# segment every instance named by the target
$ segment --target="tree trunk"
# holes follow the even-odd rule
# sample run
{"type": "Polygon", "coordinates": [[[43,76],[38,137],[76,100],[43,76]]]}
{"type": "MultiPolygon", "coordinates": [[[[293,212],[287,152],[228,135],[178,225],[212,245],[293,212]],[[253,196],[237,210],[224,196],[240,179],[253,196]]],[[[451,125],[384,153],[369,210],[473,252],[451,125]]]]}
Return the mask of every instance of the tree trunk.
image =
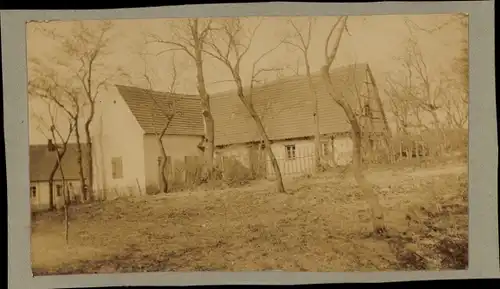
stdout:
{"type": "MultiPolygon", "coordinates": [[[[63,170],[61,165],[58,166],[58,167],[60,171],[63,184],[62,183],[63,189],[63,193],[62,191],[63,196],[63,200],[64,204],[63,209],[64,207],[64,219],[65,235],[65,240],[67,245],[69,242],[69,207],[68,209],[69,203],[67,193],[66,182],[63,170]]],[[[62,163],[61,162],[62,155],[58,152],[57,153],[56,151],[58,164],[62,163]]]]}
{"type": "Polygon", "coordinates": [[[167,167],[167,156],[162,139],[162,136],[159,136],[157,139],[158,144],[160,148],[161,154],[162,154],[159,165],[159,179],[160,183],[159,190],[160,188],[160,193],[167,193],[169,188],[168,187],[168,182],[167,178],[168,174],[167,167]]]}
{"type": "Polygon", "coordinates": [[[267,155],[269,156],[276,178],[275,183],[276,181],[276,188],[277,192],[284,193],[285,189],[283,183],[281,171],[279,165],[275,156],[271,148],[271,143],[262,123],[258,115],[254,109],[252,105],[246,102],[242,99],[247,109],[251,116],[254,120],[257,126],[259,132],[262,137],[267,155]]]}
{"type": "Polygon", "coordinates": [[[54,166],[49,176],[49,209],[50,211],[54,210],[55,206],[54,205],[54,189],[53,191],[54,183],[54,177],[56,173],[59,166],[57,161],[57,163],[54,166]]]}
{"type": "MultiPolygon", "coordinates": [[[[201,100],[202,114],[204,122],[205,138],[205,150],[204,152],[206,164],[206,170],[208,174],[209,179],[212,179],[213,172],[214,156],[214,120],[211,112],[209,96],[206,90],[204,77],[203,72],[202,59],[196,61],[197,73],[197,85],[201,100]]],[[[201,50],[199,56],[201,59],[201,50]]]]}
{"type": "Polygon", "coordinates": [[[92,198],[94,197],[93,186],[93,165],[92,144],[90,131],[90,127],[92,119],[88,119],[85,124],[86,141],[87,147],[87,151],[86,153],[87,157],[86,161],[88,166],[87,169],[88,187],[87,192],[89,193],[88,197],[92,198]]]}
{"type": "Polygon", "coordinates": [[[329,73],[329,66],[323,66],[321,70],[322,76],[329,94],[335,102],[342,107],[351,125],[352,132],[353,150],[352,160],[354,177],[364,196],[366,201],[371,207],[373,229],[376,234],[382,234],[386,231],[382,207],[379,202],[377,194],[375,192],[373,185],[367,181],[363,174],[362,154],[361,150],[362,140],[362,132],[358,121],[352,108],[346,100],[341,97],[337,96],[334,90],[329,73]]]}
{"type": "Polygon", "coordinates": [[[64,213],[65,235],[65,241],[67,245],[69,242],[69,212],[68,207],[65,203],[64,208],[64,213]]]}
{"type": "Polygon", "coordinates": [[[306,52],[304,52],[304,56],[309,88],[313,103],[313,116],[314,122],[315,128],[314,126],[315,152],[315,167],[316,171],[319,171],[321,164],[321,149],[320,132],[320,128],[318,110],[318,100],[317,95],[315,92],[310,69],[310,66],[306,52]]]}
{"type": "Polygon", "coordinates": [[[275,156],[271,148],[271,143],[267,134],[264,126],[260,118],[254,108],[252,103],[251,96],[247,98],[243,91],[243,86],[241,78],[239,75],[239,69],[231,71],[235,82],[237,87],[237,94],[240,99],[255,122],[257,126],[258,131],[264,142],[265,150],[269,157],[276,177],[275,183],[276,185],[276,191],[282,193],[286,193],[283,183],[281,171],[279,165],[275,156]]]}
{"type": "Polygon", "coordinates": [[[77,145],[77,162],[79,166],[79,176],[81,184],[81,186],[83,201],[87,201],[87,193],[85,189],[85,183],[86,185],[84,174],[83,164],[82,155],[83,154],[82,150],[80,133],[78,127],[78,120],[75,120],[75,133],[77,145]]]}
{"type": "Polygon", "coordinates": [[[443,155],[445,152],[445,148],[447,145],[447,139],[446,134],[442,126],[441,126],[439,118],[435,110],[431,110],[430,112],[433,118],[434,124],[434,126],[438,134],[441,134],[440,138],[441,138],[442,143],[440,146],[439,150],[441,155],[443,155]]]}
{"type": "Polygon", "coordinates": [[[202,114],[204,122],[204,129],[205,137],[204,141],[205,145],[204,155],[206,164],[205,168],[209,180],[213,179],[214,161],[214,120],[211,112],[210,103],[210,98],[207,92],[204,76],[203,67],[203,45],[205,40],[203,36],[198,33],[198,19],[195,19],[192,31],[192,34],[194,42],[194,55],[197,73],[196,75],[197,79],[197,87],[201,100],[202,114]]]}

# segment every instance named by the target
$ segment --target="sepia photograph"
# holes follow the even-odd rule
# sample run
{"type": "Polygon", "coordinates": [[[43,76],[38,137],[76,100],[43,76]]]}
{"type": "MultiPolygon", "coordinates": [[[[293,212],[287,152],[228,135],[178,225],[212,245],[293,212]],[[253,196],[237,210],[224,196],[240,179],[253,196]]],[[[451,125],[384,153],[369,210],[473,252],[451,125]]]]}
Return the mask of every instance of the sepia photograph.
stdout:
{"type": "Polygon", "coordinates": [[[31,265],[34,276],[78,274],[212,271],[363,272],[467,270],[469,260],[469,19],[467,13],[415,14],[322,16],[253,16],[237,17],[27,21],[26,26],[26,49],[29,132],[29,193],[31,213],[31,265]]]}

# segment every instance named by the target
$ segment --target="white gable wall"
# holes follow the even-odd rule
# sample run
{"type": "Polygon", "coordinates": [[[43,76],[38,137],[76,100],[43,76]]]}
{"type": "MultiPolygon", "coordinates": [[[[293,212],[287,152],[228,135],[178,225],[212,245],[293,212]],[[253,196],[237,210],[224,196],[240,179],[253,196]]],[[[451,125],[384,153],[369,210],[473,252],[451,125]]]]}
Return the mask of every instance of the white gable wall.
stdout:
{"type": "Polygon", "coordinates": [[[112,198],[123,195],[140,194],[145,194],[144,145],[143,136],[144,132],[115,86],[111,86],[101,96],[94,122],[93,131],[94,171],[94,189],[102,195],[106,192],[106,198],[112,198]],[[112,158],[118,157],[122,159],[122,178],[113,178],[112,173],[112,158]]]}

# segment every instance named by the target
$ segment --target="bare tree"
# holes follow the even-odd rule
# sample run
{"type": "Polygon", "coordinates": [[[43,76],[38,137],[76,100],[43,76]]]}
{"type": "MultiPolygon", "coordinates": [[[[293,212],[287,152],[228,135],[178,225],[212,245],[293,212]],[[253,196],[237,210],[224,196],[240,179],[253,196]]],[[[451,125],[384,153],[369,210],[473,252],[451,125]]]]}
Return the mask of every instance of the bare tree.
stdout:
{"type": "MultiPolygon", "coordinates": [[[[448,16],[446,20],[432,27],[423,27],[408,18],[404,19],[409,29],[421,31],[430,34],[441,32],[445,28],[452,26],[455,28],[460,30],[462,35],[461,46],[461,52],[459,56],[455,58],[452,69],[459,75],[462,89],[464,89],[466,93],[465,92],[466,97],[468,92],[469,70],[469,54],[468,43],[469,45],[468,36],[468,13],[456,13],[448,16]]],[[[464,98],[464,102],[468,102],[468,98],[464,98]]]]}
{"type": "Polygon", "coordinates": [[[459,14],[458,17],[459,22],[462,33],[461,47],[461,53],[455,60],[454,66],[454,70],[461,78],[461,87],[464,92],[463,102],[468,103],[469,81],[469,47],[468,24],[469,26],[468,20],[468,16],[464,14],[459,14]]]}
{"type": "Polygon", "coordinates": [[[427,130],[431,128],[421,118],[422,110],[419,102],[414,98],[415,92],[415,84],[414,84],[411,70],[407,70],[406,72],[398,72],[397,75],[403,75],[402,79],[396,79],[394,76],[390,75],[385,79],[388,87],[385,91],[389,97],[392,112],[396,120],[397,132],[409,136],[413,134],[420,133],[423,129],[427,130]]]}
{"type": "Polygon", "coordinates": [[[205,52],[222,63],[231,73],[235,85],[237,89],[237,95],[255,122],[258,130],[264,142],[266,152],[270,159],[276,178],[276,190],[279,192],[285,192],[280,168],[276,158],[271,148],[271,142],[260,117],[254,107],[252,99],[253,89],[256,81],[261,74],[268,72],[274,72],[278,69],[272,68],[257,68],[258,63],[269,54],[276,50],[283,42],[282,40],[275,46],[265,52],[253,62],[251,78],[249,89],[245,89],[241,75],[241,67],[242,61],[252,46],[252,42],[261,22],[248,32],[239,18],[232,18],[221,21],[220,28],[215,32],[210,33],[210,40],[207,44],[211,50],[206,49],[205,52]]]}
{"type": "Polygon", "coordinates": [[[61,130],[57,128],[57,124],[59,124],[57,110],[54,109],[54,105],[49,101],[45,101],[47,108],[46,114],[49,118],[48,122],[38,114],[33,112],[31,115],[38,124],[37,129],[48,139],[48,150],[55,153],[56,161],[50,174],[49,179],[49,194],[50,200],[49,207],[52,211],[54,207],[53,200],[54,196],[53,191],[53,184],[55,175],[58,169],[61,176],[63,191],[63,200],[65,235],[66,244],[69,242],[69,215],[70,195],[69,197],[64,171],[62,165],[62,160],[67,151],[67,146],[71,136],[75,130],[75,126],[70,118],[65,118],[69,125],[68,131],[64,134],[61,130]],[[50,137],[45,133],[50,131],[50,137]]]}
{"type": "MultiPolygon", "coordinates": [[[[459,118],[465,120],[464,126],[468,119],[469,90],[469,47],[468,24],[468,16],[465,14],[458,14],[457,19],[459,22],[462,33],[461,46],[461,52],[459,56],[455,58],[453,65],[453,71],[457,74],[458,78],[455,82],[456,86],[462,90],[458,94],[461,96],[460,99],[453,98],[453,104],[458,111],[464,111],[465,107],[465,116],[462,114],[459,118]]],[[[460,124],[459,120],[456,124],[460,124]]]]}
{"type": "Polygon", "coordinates": [[[448,127],[452,129],[464,129],[468,121],[468,101],[467,92],[464,88],[462,82],[457,84],[455,80],[450,80],[450,81],[443,91],[445,104],[443,106],[446,115],[446,119],[448,123],[448,127]]]}
{"type": "Polygon", "coordinates": [[[414,74],[414,87],[410,87],[409,95],[421,109],[431,114],[434,122],[433,124],[435,129],[441,130],[440,122],[437,111],[442,107],[442,81],[437,85],[432,85],[425,59],[419,46],[418,41],[411,28],[409,28],[410,34],[410,39],[408,40],[407,53],[403,61],[405,67],[409,72],[411,78],[414,74]]]}
{"type": "Polygon", "coordinates": [[[79,129],[80,121],[82,118],[82,108],[83,104],[80,95],[80,90],[72,86],[69,82],[59,78],[59,74],[52,68],[43,64],[37,59],[30,59],[29,63],[30,69],[28,77],[28,94],[34,99],[38,98],[54,104],[59,109],[63,111],[70,121],[71,125],[74,129],[78,153],[77,160],[79,167],[79,176],[80,182],[84,187],[85,181],[82,157],[81,137],[79,129]]]}
{"type": "Polygon", "coordinates": [[[69,243],[69,212],[70,198],[64,173],[61,160],[65,153],[67,149],[67,144],[72,131],[73,131],[74,127],[70,124],[70,132],[66,138],[63,137],[56,127],[53,124],[50,129],[51,129],[51,133],[54,140],[58,139],[59,137],[59,141],[62,145],[61,151],[56,140],[55,142],[53,148],[48,149],[53,149],[56,153],[59,170],[61,175],[63,191],[63,198],[64,206],[63,204],[64,212],[65,239],[66,243],[69,243]]]}
{"type": "MultiPolygon", "coordinates": [[[[439,33],[445,28],[452,26],[452,28],[460,30],[462,35],[460,53],[455,59],[452,65],[452,71],[459,77],[454,79],[447,78],[445,81],[447,85],[446,89],[453,88],[458,88],[462,90],[459,95],[463,104],[468,105],[469,72],[468,27],[468,15],[465,13],[459,13],[448,16],[446,20],[432,27],[423,27],[412,21],[408,18],[404,19],[412,38],[415,40],[413,31],[421,31],[430,34],[439,33]]],[[[454,103],[458,105],[460,103],[454,103]]]]}
{"type": "Polygon", "coordinates": [[[206,162],[205,172],[210,180],[212,176],[214,165],[214,120],[211,112],[210,103],[210,97],[207,91],[204,74],[204,47],[208,36],[212,28],[212,21],[208,19],[204,21],[197,18],[183,20],[175,20],[169,24],[169,32],[172,36],[168,39],[164,39],[157,35],[149,35],[148,43],[157,43],[166,45],[168,48],[160,51],[157,55],[173,51],[181,51],[190,57],[194,61],[196,68],[197,89],[201,100],[202,114],[204,122],[205,140],[205,151],[204,151],[206,162]],[[180,26],[175,24],[181,22],[180,26]]]}
{"type": "MultiPolygon", "coordinates": [[[[265,131],[268,129],[267,124],[271,123],[275,116],[277,116],[288,108],[284,107],[274,106],[273,100],[270,98],[266,100],[265,105],[259,112],[259,116],[262,123],[265,131]]],[[[265,146],[265,142],[261,133],[257,132],[256,138],[259,138],[258,146],[257,151],[257,161],[259,165],[257,169],[263,169],[260,165],[267,166],[266,155],[262,153],[265,146]]],[[[282,70],[278,70],[276,78],[278,79],[282,77],[280,74],[282,70]]],[[[262,83],[264,82],[259,82],[262,83]]]]}
{"type": "Polygon", "coordinates": [[[352,131],[353,151],[353,171],[355,179],[364,194],[367,201],[370,205],[372,214],[372,221],[375,233],[382,234],[386,232],[383,211],[382,207],[379,202],[378,197],[372,184],[364,177],[362,164],[361,141],[362,134],[361,127],[353,109],[345,97],[339,94],[335,91],[329,71],[336,57],[343,33],[347,28],[347,16],[342,16],[334,23],[327,37],[324,50],[325,56],[325,63],[321,69],[323,81],[329,94],[336,103],[342,108],[346,115],[351,126],[352,131]],[[332,35],[337,31],[338,34],[331,45],[332,35]]]}
{"type": "Polygon", "coordinates": [[[171,67],[170,71],[171,73],[171,80],[167,96],[173,99],[165,101],[163,100],[158,100],[153,88],[153,82],[149,74],[148,69],[147,61],[144,54],[141,56],[144,63],[144,72],[143,76],[148,85],[148,93],[147,97],[151,98],[154,107],[152,109],[152,119],[153,123],[161,123],[161,128],[158,130],[155,125],[153,125],[156,138],[159,149],[160,149],[161,157],[159,161],[159,172],[160,180],[159,189],[161,193],[166,193],[169,191],[168,180],[168,176],[169,172],[167,166],[168,158],[166,148],[166,143],[165,136],[172,121],[178,113],[176,110],[176,103],[174,98],[179,96],[175,93],[177,84],[177,69],[175,61],[175,54],[172,52],[170,61],[171,67]],[[161,115],[156,115],[158,110],[161,115]]]}
{"type": "MultiPolygon", "coordinates": [[[[83,21],[77,21],[73,23],[69,32],[64,34],[58,33],[57,30],[44,27],[40,25],[40,31],[53,40],[60,44],[58,48],[54,63],[59,73],[57,81],[59,82],[61,78],[67,78],[70,86],[79,89],[78,97],[83,99],[78,101],[80,105],[89,110],[82,114],[84,121],[83,125],[86,138],[87,149],[86,155],[88,182],[85,182],[83,193],[84,201],[93,196],[93,158],[91,126],[95,116],[98,98],[103,89],[108,85],[111,79],[124,74],[119,67],[110,72],[104,60],[110,53],[110,48],[113,38],[111,34],[113,23],[107,20],[94,23],[87,23],[83,21]]],[[[80,145],[78,145],[79,154],[83,153],[80,145]]],[[[76,131],[79,131],[78,125],[76,131]]]]}
{"type": "Polygon", "coordinates": [[[431,77],[427,63],[420,48],[415,32],[415,24],[406,18],[406,23],[409,33],[405,54],[400,59],[402,66],[402,70],[387,77],[388,90],[393,106],[393,112],[401,125],[404,119],[404,133],[408,136],[411,134],[415,135],[425,131],[431,132],[438,144],[440,150],[442,153],[448,142],[444,126],[443,121],[439,116],[444,112],[448,119],[452,116],[451,112],[456,113],[461,111],[452,109],[453,100],[448,98],[452,95],[448,93],[451,87],[451,80],[445,76],[441,76],[437,79],[431,77]],[[431,119],[431,123],[426,119],[431,119]]]}
{"type": "MultiPolygon", "coordinates": [[[[57,129],[58,122],[57,117],[57,110],[54,109],[54,104],[48,101],[44,101],[47,107],[46,111],[49,118],[49,122],[37,113],[32,110],[31,115],[32,121],[37,123],[37,129],[47,140],[50,149],[51,145],[57,146],[57,143],[54,143],[54,141],[59,141],[60,145],[60,150],[58,150],[59,156],[63,158],[67,150],[67,145],[74,131],[74,127],[71,121],[71,119],[67,119],[69,126],[65,137],[62,137],[62,133],[60,129],[57,129]],[[59,137],[55,138],[54,132],[59,137]],[[50,131],[50,135],[46,134],[50,131]]],[[[55,210],[54,201],[54,178],[60,165],[59,159],[57,159],[53,166],[49,175],[49,210],[55,210]]]]}
{"type": "Polygon", "coordinates": [[[297,20],[289,19],[287,20],[292,29],[292,35],[286,35],[289,40],[285,40],[286,44],[294,47],[300,50],[305,65],[305,69],[308,80],[308,84],[313,106],[313,116],[315,127],[314,126],[315,152],[315,158],[316,170],[318,170],[321,165],[321,153],[320,128],[318,110],[318,100],[313,83],[309,58],[310,46],[313,27],[315,20],[313,17],[307,17],[307,27],[305,28],[298,26],[297,20]]]}

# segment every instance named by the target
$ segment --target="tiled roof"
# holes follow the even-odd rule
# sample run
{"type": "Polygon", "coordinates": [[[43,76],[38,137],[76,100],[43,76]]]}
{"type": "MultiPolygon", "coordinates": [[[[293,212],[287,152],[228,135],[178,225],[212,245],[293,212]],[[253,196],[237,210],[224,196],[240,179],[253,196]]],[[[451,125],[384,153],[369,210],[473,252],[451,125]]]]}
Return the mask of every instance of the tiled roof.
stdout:
{"type": "MultiPolygon", "coordinates": [[[[313,136],[314,132],[314,124],[311,98],[309,92],[308,79],[304,76],[294,76],[269,83],[259,87],[254,87],[252,99],[254,107],[261,119],[271,140],[288,139],[313,136]]],[[[216,145],[224,145],[256,141],[260,139],[255,123],[234,91],[211,95],[211,107],[215,123],[215,139],[216,145]]],[[[326,91],[320,72],[312,74],[315,89],[318,99],[318,113],[320,121],[320,133],[325,134],[347,132],[351,130],[343,109],[335,103],[326,91]]],[[[356,89],[367,80],[367,75],[369,68],[367,64],[357,64],[334,69],[330,73],[334,87],[337,92],[344,95],[352,105],[357,104],[356,89]]],[[[375,120],[375,131],[382,131],[384,127],[382,117],[375,120]]],[[[376,109],[372,109],[374,115],[379,114],[376,109]]]]}
{"type": "Polygon", "coordinates": [[[176,114],[167,130],[166,134],[173,135],[193,135],[200,136],[204,135],[204,127],[201,112],[200,98],[198,96],[174,94],[164,92],[152,91],[140,88],[119,85],[115,85],[135,117],[139,124],[147,134],[152,134],[161,130],[166,119],[162,111],[166,111],[173,102],[176,114]]]}
{"type": "MultiPolygon", "coordinates": [[[[56,152],[49,151],[47,145],[30,145],[29,157],[30,159],[29,167],[30,171],[30,181],[48,181],[52,170],[57,160],[56,152]]],[[[71,180],[79,179],[79,166],[77,160],[78,152],[77,152],[77,143],[67,143],[67,150],[62,159],[62,167],[65,179],[73,179],[71,180]]],[[[83,152],[82,159],[84,171],[84,176],[87,176],[87,167],[86,158],[87,146],[82,143],[82,150],[83,152]]],[[[62,179],[59,168],[54,176],[54,180],[60,180],[62,179]]]]}

